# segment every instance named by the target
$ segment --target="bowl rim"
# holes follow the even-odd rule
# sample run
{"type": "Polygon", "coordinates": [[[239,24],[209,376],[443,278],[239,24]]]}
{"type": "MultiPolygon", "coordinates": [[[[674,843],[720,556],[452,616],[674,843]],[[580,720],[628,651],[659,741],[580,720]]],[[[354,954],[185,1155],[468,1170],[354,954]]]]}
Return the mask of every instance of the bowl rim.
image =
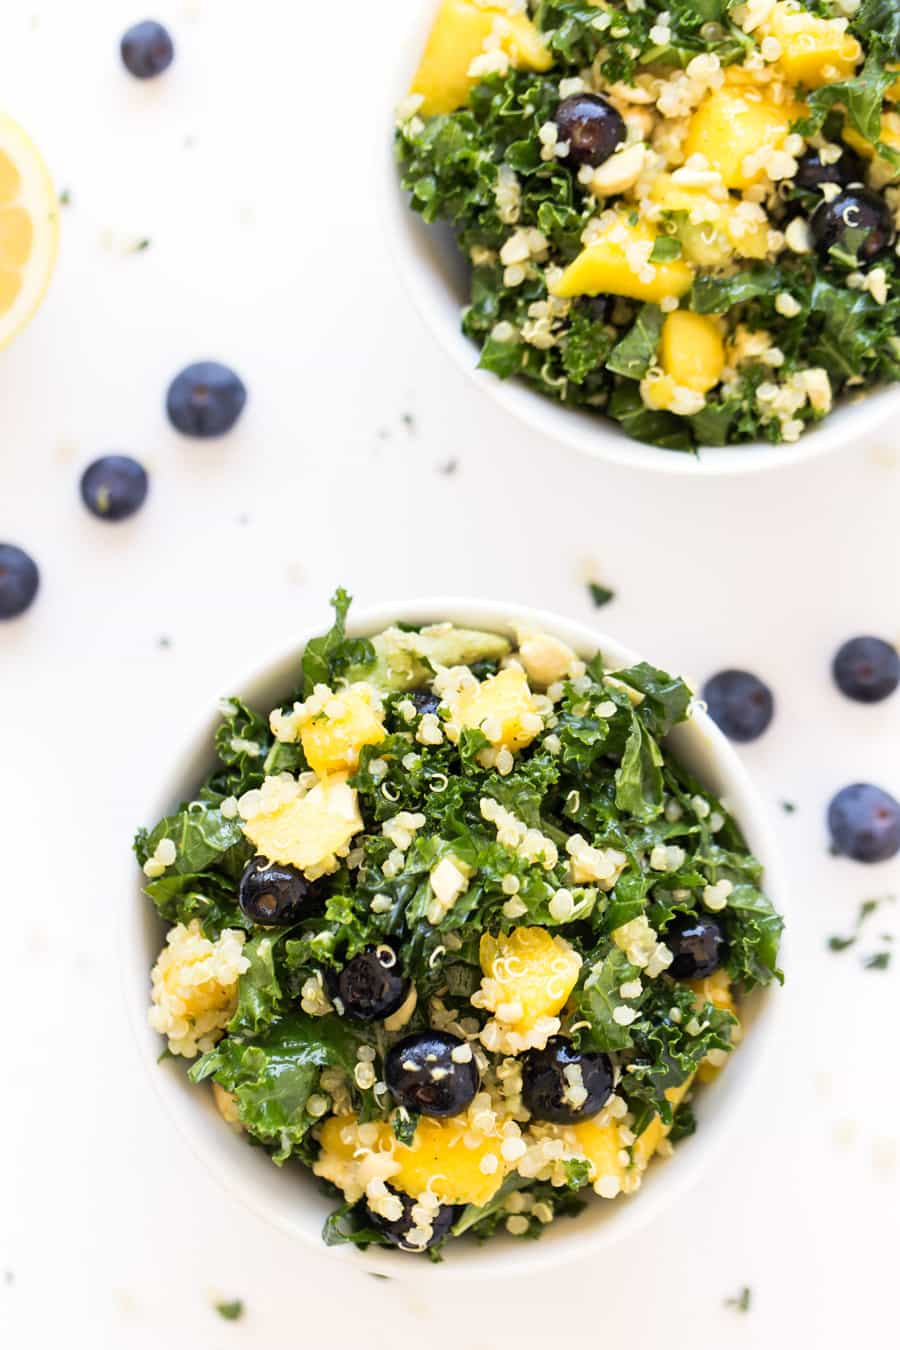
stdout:
{"type": "MultiPolygon", "coordinates": [[[[612,419],[556,403],[517,378],[502,379],[475,365],[476,347],[460,330],[461,306],[456,296],[448,306],[449,289],[425,257],[426,248],[413,245],[426,239],[431,228],[410,207],[400,184],[391,132],[387,152],[379,155],[382,167],[378,185],[379,210],[389,254],[418,315],[440,347],[480,390],[536,434],[593,458],[627,467],[677,475],[692,474],[713,477],[750,474],[804,463],[857,443],[888,421],[893,412],[900,412],[900,384],[882,386],[854,399],[846,399],[795,443],[776,445],[761,440],[727,447],[700,447],[696,454],[669,450],[629,438],[612,419]]],[[[429,0],[400,36],[396,68],[391,79],[381,125],[393,129],[395,106],[408,86],[434,15],[434,0],[429,0]]]]}
{"type": "MultiPolygon", "coordinates": [[[[673,1158],[655,1169],[655,1184],[617,1202],[614,1211],[591,1206],[602,1221],[586,1227],[587,1214],[544,1234],[540,1242],[525,1244],[506,1237],[493,1238],[489,1247],[466,1243],[448,1250],[440,1266],[374,1247],[364,1252],[349,1244],[328,1249],[321,1242],[321,1216],[312,1225],[309,1208],[288,1183],[261,1150],[254,1150],[225,1126],[207,1094],[187,1080],[186,1066],[170,1058],[160,1063],[161,1039],[148,1025],[149,971],[167,925],[155,916],[133,863],[124,882],[129,899],[119,923],[120,967],[123,991],[140,1058],[159,1101],[194,1155],[233,1196],[280,1231],[360,1270],[399,1279],[491,1278],[499,1274],[531,1274],[616,1244],[642,1229],[694,1185],[727,1136],[785,1010],[785,997],[775,997],[777,985],[754,993],[751,1033],[741,1048],[742,1073],[726,1075],[704,1087],[704,1099],[716,1096],[716,1109],[704,1120],[699,1150],[696,1137],[683,1141],[673,1158]],[[156,935],[154,947],[147,946],[150,928],[156,935]],[[724,1081],[729,1090],[717,1093],[724,1081]]],[[[531,624],[559,637],[582,654],[600,650],[617,668],[641,659],[629,648],[591,626],[541,609],[494,601],[439,596],[431,599],[385,603],[361,610],[347,626],[350,636],[371,635],[398,621],[421,625],[442,620],[509,633],[513,623],[531,624]]],[[[703,708],[695,703],[688,720],[673,733],[696,741],[723,780],[751,849],[764,865],[766,891],[784,917],[787,885],[771,819],[736,752],[703,708]]],[[[212,733],[218,719],[210,711],[170,757],[171,768],[149,796],[146,821],[158,819],[192,792],[214,758],[212,733]]],[[[256,663],[228,687],[250,701],[274,679],[282,689],[289,670],[297,670],[304,645],[323,630],[318,624],[273,649],[268,660],[256,663]]]]}

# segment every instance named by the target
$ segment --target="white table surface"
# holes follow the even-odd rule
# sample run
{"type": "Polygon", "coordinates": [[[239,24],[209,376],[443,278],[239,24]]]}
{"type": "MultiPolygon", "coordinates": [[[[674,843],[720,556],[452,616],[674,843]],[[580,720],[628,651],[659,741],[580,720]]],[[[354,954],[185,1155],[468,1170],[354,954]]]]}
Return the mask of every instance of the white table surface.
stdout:
{"type": "MultiPolygon", "coordinates": [[[[375,5],[223,0],[156,5],[178,41],[177,62],[164,78],[141,86],[118,65],[118,35],[137,15],[131,0],[7,0],[0,18],[0,103],[29,126],[69,194],[58,275],[40,317],[0,359],[2,414],[0,537],[28,547],[43,568],[40,599],[25,619],[0,627],[4,962],[0,1166],[0,1341],[11,1350],[65,1344],[128,1350],[329,1345],[484,1350],[551,1345],[821,1347],[890,1342],[897,1283],[897,970],[864,971],[856,951],[830,955],[826,935],[850,930],[860,900],[900,890],[898,863],[868,868],[828,857],[822,813],[833,790],[864,778],[900,794],[900,697],[872,709],[844,701],[829,682],[829,660],[840,640],[864,630],[900,639],[900,432],[803,468],[733,482],[656,478],[595,464],[534,438],[474,391],[418,323],[386,257],[374,202],[377,131],[371,110],[393,76],[396,41],[421,1],[375,5]],[[341,581],[364,603],[443,592],[526,600],[602,626],[659,663],[701,678],[732,663],[759,670],[777,694],[777,721],[744,758],[773,807],[794,880],[787,1024],[727,1157],[650,1232],[544,1281],[423,1290],[340,1271],[325,1251],[299,1249],[229,1198],[184,1150],[137,1060],[123,1006],[116,950],[122,857],[174,743],[253,660],[325,616],[327,595],[341,581]],[[189,443],[167,428],[161,396],[175,370],[206,355],[234,364],[251,391],[238,431],[218,444],[189,443]],[[111,449],[135,453],[152,471],[152,496],[133,522],[111,527],[88,516],[76,496],[80,468],[111,449]],[[617,599],[595,616],[584,585],[588,574],[614,588],[617,599]],[[245,1318],[227,1325],[211,1308],[217,1298],[243,1298],[245,1318]],[[754,1293],[749,1314],[724,1305],[746,1283],[754,1293]]],[[[899,927],[888,905],[870,932],[899,927]]]]}

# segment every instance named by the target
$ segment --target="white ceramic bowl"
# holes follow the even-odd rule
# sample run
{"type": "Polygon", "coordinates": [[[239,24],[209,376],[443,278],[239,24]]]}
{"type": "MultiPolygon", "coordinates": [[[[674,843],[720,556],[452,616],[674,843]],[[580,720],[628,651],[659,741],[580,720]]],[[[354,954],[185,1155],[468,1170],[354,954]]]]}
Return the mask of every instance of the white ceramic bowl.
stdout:
{"type": "MultiPolygon", "coordinates": [[[[530,1272],[596,1252],[644,1226],[692,1184],[737,1117],[747,1087],[770,1045],[780,1002],[777,988],[755,993],[741,1008],[747,1036],[727,1070],[699,1096],[697,1134],[679,1144],[671,1160],[653,1163],[642,1188],[634,1196],[607,1202],[592,1198],[583,1215],[552,1224],[536,1244],[499,1236],[484,1246],[466,1243],[450,1244],[441,1265],[387,1251],[360,1252],[349,1245],[330,1249],[334,1257],[356,1267],[397,1277],[446,1279],[530,1272]]],[[[334,1202],[322,1194],[315,1179],[299,1164],[280,1168],[225,1125],[214,1106],[209,1085],[195,1086],[186,1079],[187,1061],[171,1058],[157,1064],[162,1041],[148,1026],[149,972],[162,945],[165,927],[142,892],[140,872],[135,872],[124,916],[122,965],[128,1001],[142,1057],[162,1101],[194,1151],[229,1190],[286,1233],[321,1248],[321,1227],[334,1202]]],[[[671,734],[668,743],[682,761],[711,791],[727,800],[752,849],[766,867],[766,890],[783,913],[786,895],[777,852],[763,808],[736,753],[704,712],[695,711],[690,720],[671,734]]],[[[612,639],[584,625],[526,607],[481,601],[440,598],[416,603],[389,605],[358,615],[348,629],[354,635],[371,635],[400,620],[418,625],[448,619],[462,625],[510,633],[510,620],[530,622],[559,637],[584,657],[601,649],[609,666],[631,665],[639,658],[612,639]]],[[[174,755],[167,778],[149,798],[140,823],[150,824],[194,793],[214,765],[213,734],[216,719],[206,716],[195,736],[174,755]]],[[[261,711],[277,705],[296,684],[300,653],[311,632],[289,646],[255,675],[215,694],[239,694],[261,711]]]]}
{"type": "Polygon", "coordinates": [[[841,447],[858,446],[892,416],[900,415],[900,386],[891,386],[853,400],[846,400],[796,444],[775,446],[763,441],[738,446],[704,448],[697,455],[664,449],[630,439],[612,419],[558,404],[519,379],[502,380],[490,372],[477,369],[477,347],[461,331],[461,312],[468,301],[467,266],[447,225],[428,225],[409,207],[407,196],[401,189],[393,150],[393,108],[410,84],[435,10],[430,0],[400,45],[400,59],[390,92],[391,106],[384,109],[384,150],[381,189],[383,213],[389,246],[399,272],[417,310],[442,347],[485,393],[547,440],[559,442],[599,459],[668,473],[737,474],[800,463],[841,447]]]}

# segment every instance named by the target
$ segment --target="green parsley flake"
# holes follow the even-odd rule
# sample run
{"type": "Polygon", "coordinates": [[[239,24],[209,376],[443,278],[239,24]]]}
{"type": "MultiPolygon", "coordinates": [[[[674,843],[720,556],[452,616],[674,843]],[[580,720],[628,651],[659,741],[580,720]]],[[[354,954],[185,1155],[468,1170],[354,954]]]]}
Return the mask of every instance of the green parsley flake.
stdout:
{"type": "Polygon", "coordinates": [[[215,1309],[224,1320],[231,1321],[237,1321],[244,1315],[244,1304],[242,1300],[238,1299],[237,1300],[216,1302],[215,1309]]]}
{"type": "Polygon", "coordinates": [[[737,1312],[746,1313],[750,1311],[752,1299],[752,1291],[750,1286],[743,1286],[738,1295],[729,1298],[725,1300],[725,1306],[734,1308],[737,1312]]]}

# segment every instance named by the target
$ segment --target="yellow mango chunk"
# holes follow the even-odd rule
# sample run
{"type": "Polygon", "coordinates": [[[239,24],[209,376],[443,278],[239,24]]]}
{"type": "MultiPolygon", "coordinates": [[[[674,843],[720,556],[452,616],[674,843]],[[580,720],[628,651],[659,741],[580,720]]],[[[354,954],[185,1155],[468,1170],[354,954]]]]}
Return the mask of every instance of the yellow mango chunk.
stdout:
{"type": "Polygon", "coordinates": [[[689,987],[696,993],[698,1005],[707,1002],[711,1003],[715,1008],[735,1014],[735,1007],[730,978],[726,970],[721,969],[702,979],[688,981],[689,987]]]}
{"type": "Polygon", "coordinates": [[[717,322],[710,317],[678,309],[665,317],[662,330],[661,347],[661,359],[663,370],[679,384],[703,395],[719,382],[725,363],[724,345],[717,322]]]}
{"type": "Polygon", "coordinates": [[[567,298],[583,295],[611,294],[649,302],[657,302],[670,296],[680,297],[690,288],[693,278],[692,269],[681,259],[660,263],[650,263],[649,256],[656,238],[656,231],[643,220],[632,226],[623,216],[583,250],[565,270],[557,283],[550,288],[552,294],[567,298]]]}
{"type": "Polygon", "coordinates": [[[623,1147],[619,1139],[618,1125],[614,1120],[602,1126],[595,1117],[571,1127],[571,1134],[574,1138],[577,1146],[591,1165],[590,1178],[592,1182],[600,1178],[615,1178],[621,1184],[625,1177],[627,1170],[618,1157],[623,1147]]]}
{"type": "Polygon", "coordinates": [[[414,1197],[429,1188],[445,1203],[482,1205],[487,1203],[498,1190],[509,1167],[500,1154],[501,1135],[472,1135],[465,1116],[443,1120],[422,1117],[418,1124],[412,1146],[397,1144],[393,1153],[400,1167],[391,1182],[414,1197]],[[497,1169],[488,1175],[480,1169],[483,1160],[489,1156],[497,1159],[497,1169]],[[467,1134],[478,1139],[477,1147],[469,1148],[463,1140],[467,1134]]]}
{"type": "Polygon", "coordinates": [[[329,697],[320,710],[302,726],[300,736],[305,756],[312,770],[321,777],[357,768],[360,750],[366,745],[378,744],[384,739],[383,712],[370,686],[364,683],[358,683],[329,697]]]}
{"type": "MultiPolygon", "coordinates": [[[[730,978],[726,970],[721,969],[706,978],[687,982],[696,995],[698,1007],[706,1002],[711,1003],[715,1008],[727,1011],[736,1016],[736,1008],[731,987],[730,978]]],[[[707,1059],[702,1061],[698,1069],[698,1076],[701,1082],[708,1082],[713,1080],[721,1070],[721,1066],[712,1063],[707,1059]]]]}
{"type": "Polygon", "coordinates": [[[244,834],[254,845],[258,853],[272,863],[289,864],[303,870],[310,879],[336,871],[339,857],[346,854],[351,840],[363,827],[355,790],[349,787],[344,774],[323,778],[304,794],[297,783],[274,780],[276,786],[270,797],[266,797],[266,787],[246,794],[240,801],[244,834]]]}
{"type": "MultiPolygon", "coordinates": [[[[887,160],[877,156],[875,147],[846,122],[842,134],[843,140],[852,147],[865,158],[873,161],[872,185],[878,188],[896,180],[900,174],[887,160]]],[[[900,113],[887,112],[882,114],[879,140],[900,152],[900,113]]]]}
{"type": "MultiPolygon", "coordinates": [[[[895,102],[900,102],[900,77],[894,83],[890,85],[886,91],[885,96],[887,99],[895,102]]],[[[900,64],[894,63],[888,64],[887,69],[893,72],[900,72],[900,64]]]]}
{"type": "Polygon", "coordinates": [[[367,1180],[375,1176],[389,1179],[390,1185],[414,1197],[428,1189],[444,1203],[484,1205],[495,1195],[510,1167],[501,1156],[502,1134],[474,1135],[466,1118],[420,1119],[411,1145],[399,1144],[388,1121],[376,1121],[360,1127],[353,1115],[329,1118],[320,1130],[321,1153],[312,1170],[337,1185],[351,1201],[363,1194],[367,1180]],[[482,1161],[490,1155],[497,1159],[496,1171],[489,1173],[481,1170],[482,1161]],[[467,1146],[463,1139],[478,1140],[474,1149],[467,1146]]]}
{"type": "Polygon", "coordinates": [[[745,203],[730,198],[726,201],[714,200],[700,187],[690,187],[674,182],[670,174],[659,174],[651,186],[651,197],[667,211],[688,213],[690,223],[680,231],[687,259],[699,266],[718,265],[727,258],[709,256],[709,250],[726,253],[735,252],[741,257],[764,259],[768,250],[768,223],[764,216],[756,220],[756,212],[745,203]]]}
{"type": "Polygon", "coordinates": [[[511,14],[501,5],[479,5],[470,0],[442,0],[409,92],[422,95],[421,113],[426,116],[449,113],[463,106],[478,77],[469,74],[471,63],[485,51],[485,43],[494,36],[498,40],[500,49],[515,67],[544,71],[552,65],[552,56],[531,20],[524,14],[511,14]]]}
{"type": "Polygon", "coordinates": [[[796,110],[768,101],[758,89],[750,85],[726,84],[708,95],[692,115],[684,147],[685,157],[697,154],[704,155],[712,168],[719,172],[725,187],[743,189],[760,180],[765,172],[761,168],[749,173],[745,172],[745,159],[766,146],[780,150],[788,133],[796,110]]]}
{"type": "Polygon", "coordinates": [[[582,960],[566,940],[539,927],[520,927],[505,935],[483,935],[480,942],[479,959],[485,979],[482,985],[482,1004],[496,1015],[513,1034],[526,1035],[540,1019],[555,1017],[564,1006],[577,981],[582,960]]]}
{"type": "MultiPolygon", "coordinates": [[[[592,1182],[602,1178],[615,1179],[621,1187],[629,1170],[629,1165],[622,1162],[619,1157],[622,1147],[619,1137],[617,1123],[613,1121],[600,1125],[596,1117],[572,1127],[570,1133],[591,1165],[590,1177],[592,1182]]],[[[656,1116],[635,1142],[631,1149],[632,1165],[639,1172],[645,1168],[670,1129],[656,1116]]],[[[674,1108],[680,1104],[692,1082],[691,1077],[677,1087],[666,1090],[666,1096],[674,1108]]]]}
{"type": "MultiPolygon", "coordinates": [[[[637,1166],[646,1167],[662,1140],[669,1132],[669,1127],[663,1125],[661,1119],[657,1116],[650,1123],[636,1141],[632,1150],[632,1157],[637,1166]]],[[[675,1110],[686,1096],[693,1080],[693,1075],[679,1085],[666,1090],[665,1096],[675,1110]]]]}
{"type": "Polygon", "coordinates": [[[542,729],[542,722],[536,711],[536,702],[524,671],[510,666],[476,685],[466,686],[457,695],[453,704],[453,720],[463,728],[481,728],[494,747],[512,751],[527,746],[542,729]]]}
{"type": "Polygon", "coordinates": [[[658,411],[668,411],[676,401],[677,395],[677,383],[670,375],[664,375],[643,381],[641,388],[642,397],[646,405],[658,411]]]}
{"type": "Polygon", "coordinates": [[[862,58],[862,49],[858,41],[832,20],[817,17],[788,0],[778,0],[763,29],[765,35],[774,37],[781,43],[782,52],[777,63],[789,81],[811,88],[848,79],[862,58]]]}

